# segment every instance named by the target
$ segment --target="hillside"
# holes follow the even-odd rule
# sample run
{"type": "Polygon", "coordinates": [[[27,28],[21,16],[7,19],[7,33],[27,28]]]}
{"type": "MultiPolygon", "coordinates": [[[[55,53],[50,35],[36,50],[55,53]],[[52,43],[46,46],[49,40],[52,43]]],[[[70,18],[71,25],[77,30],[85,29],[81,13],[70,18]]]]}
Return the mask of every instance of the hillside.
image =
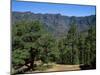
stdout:
{"type": "Polygon", "coordinates": [[[44,26],[47,30],[48,31],[52,33],[56,36],[62,36],[66,34],[69,29],[70,26],[73,20],[74,21],[75,20],[78,27],[79,31],[86,31],[90,25],[95,25],[96,23],[96,15],[85,16],[83,17],[67,16],[64,16],[60,14],[37,14],[30,12],[12,12],[12,21],[13,23],[12,24],[22,21],[22,20],[27,21],[33,21],[38,20],[42,23],[43,23],[44,26]]]}

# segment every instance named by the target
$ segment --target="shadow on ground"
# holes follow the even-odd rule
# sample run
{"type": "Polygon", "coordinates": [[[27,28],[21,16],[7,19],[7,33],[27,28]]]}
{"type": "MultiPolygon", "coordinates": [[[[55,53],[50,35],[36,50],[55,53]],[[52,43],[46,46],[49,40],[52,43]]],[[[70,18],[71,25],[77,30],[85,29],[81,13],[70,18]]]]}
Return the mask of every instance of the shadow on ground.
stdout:
{"type": "Polygon", "coordinates": [[[80,70],[87,70],[92,69],[96,69],[96,65],[80,65],[80,70]]]}

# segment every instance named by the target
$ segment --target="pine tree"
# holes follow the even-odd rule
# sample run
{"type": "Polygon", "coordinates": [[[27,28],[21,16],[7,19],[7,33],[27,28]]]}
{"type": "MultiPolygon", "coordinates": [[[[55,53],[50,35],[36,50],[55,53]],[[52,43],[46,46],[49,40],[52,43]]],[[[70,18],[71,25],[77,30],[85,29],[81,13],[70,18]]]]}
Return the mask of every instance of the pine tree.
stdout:
{"type": "Polygon", "coordinates": [[[90,26],[89,30],[88,31],[88,35],[85,42],[86,44],[85,49],[86,47],[86,57],[85,64],[90,65],[95,68],[96,66],[96,30],[95,26],[90,26]]]}
{"type": "Polygon", "coordinates": [[[66,57],[66,50],[65,39],[63,38],[64,39],[60,39],[58,43],[59,55],[58,63],[62,64],[66,64],[66,59],[65,61],[66,57]]]}
{"type": "Polygon", "coordinates": [[[37,57],[38,53],[38,51],[36,41],[41,37],[43,32],[43,28],[39,21],[31,22],[27,22],[23,21],[19,23],[18,23],[13,26],[13,28],[12,33],[13,31],[12,36],[12,43],[13,41],[12,46],[12,60],[13,58],[12,62],[14,67],[26,64],[28,61],[30,64],[30,68],[33,69],[34,69],[34,62],[37,57]]]}
{"type": "Polygon", "coordinates": [[[82,33],[80,33],[78,41],[78,45],[79,53],[79,58],[80,64],[84,64],[85,62],[84,58],[85,56],[85,37],[83,36],[86,36],[82,33]]]}
{"type": "Polygon", "coordinates": [[[67,37],[68,42],[69,46],[70,49],[71,47],[70,51],[71,49],[71,63],[74,64],[78,64],[79,62],[79,56],[78,58],[79,52],[77,47],[78,41],[78,31],[76,23],[75,22],[77,21],[74,20],[71,24],[71,26],[68,32],[67,37]]]}
{"type": "Polygon", "coordinates": [[[55,40],[53,36],[48,33],[45,34],[40,38],[39,39],[37,42],[38,46],[38,48],[40,51],[40,56],[39,56],[41,60],[45,63],[52,62],[50,61],[55,61],[58,53],[57,52],[56,40],[55,40]]]}

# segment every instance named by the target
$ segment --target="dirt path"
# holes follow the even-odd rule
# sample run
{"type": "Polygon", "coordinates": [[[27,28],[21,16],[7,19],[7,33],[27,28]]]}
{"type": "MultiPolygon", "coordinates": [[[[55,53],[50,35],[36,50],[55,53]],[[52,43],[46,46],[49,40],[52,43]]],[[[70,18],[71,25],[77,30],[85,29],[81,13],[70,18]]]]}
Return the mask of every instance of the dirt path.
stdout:
{"type": "Polygon", "coordinates": [[[50,69],[46,70],[47,71],[66,71],[64,70],[68,71],[79,70],[80,70],[80,69],[79,65],[60,65],[58,64],[54,66],[50,69]]]}
{"type": "Polygon", "coordinates": [[[54,65],[52,67],[47,69],[43,71],[38,71],[40,70],[33,71],[36,72],[45,72],[58,71],[71,71],[80,70],[80,65],[66,65],[53,63],[49,63],[49,65],[54,65]]]}
{"type": "Polygon", "coordinates": [[[33,71],[33,73],[44,72],[48,72],[61,71],[73,71],[80,70],[80,69],[79,65],[67,65],[55,64],[53,67],[44,71],[33,71]]]}

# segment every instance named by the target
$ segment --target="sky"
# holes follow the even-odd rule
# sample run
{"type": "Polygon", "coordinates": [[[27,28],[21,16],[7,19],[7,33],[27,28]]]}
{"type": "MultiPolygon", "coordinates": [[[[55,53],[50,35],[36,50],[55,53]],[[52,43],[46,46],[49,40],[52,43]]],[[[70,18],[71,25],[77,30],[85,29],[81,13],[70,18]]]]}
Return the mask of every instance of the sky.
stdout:
{"type": "Polygon", "coordinates": [[[41,3],[37,2],[25,2],[12,0],[12,11],[26,12],[29,11],[35,13],[48,14],[46,13],[53,14],[59,14],[67,16],[84,16],[95,15],[96,11],[96,10],[95,6],[83,5],[79,5],[65,4],[57,4],[49,3],[45,3],[41,2],[43,3],[39,2],[41,3]]]}

